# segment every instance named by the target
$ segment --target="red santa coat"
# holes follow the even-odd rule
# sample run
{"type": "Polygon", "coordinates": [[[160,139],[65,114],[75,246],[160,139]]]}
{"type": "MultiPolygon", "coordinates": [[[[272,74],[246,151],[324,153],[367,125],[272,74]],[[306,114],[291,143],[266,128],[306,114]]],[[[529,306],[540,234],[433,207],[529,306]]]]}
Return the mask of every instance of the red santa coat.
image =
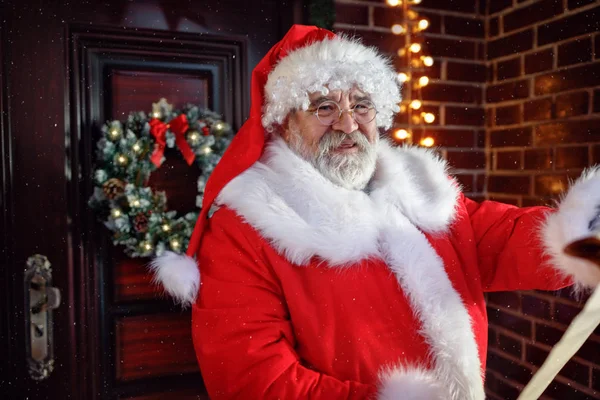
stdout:
{"type": "Polygon", "coordinates": [[[427,399],[484,399],[483,382],[487,344],[487,319],[484,295],[486,291],[541,289],[552,290],[567,285],[544,260],[540,228],[550,209],[539,207],[521,209],[496,202],[476,203],[462,196],[455,182],[447,177],[446,164],[424,148],[394,148],[380,142],[377,170],[368,192],[350,191],[332,184],[279,140],[271,141],[260,161],[228,184],[216,200],[220,207],[211,218],[203,238],[199,258],[201,284],[198,297],[193,307],[193,336],[196,354],[210,397],[216,399],[365,399],[379,391],[380,398],[427,399]]]}

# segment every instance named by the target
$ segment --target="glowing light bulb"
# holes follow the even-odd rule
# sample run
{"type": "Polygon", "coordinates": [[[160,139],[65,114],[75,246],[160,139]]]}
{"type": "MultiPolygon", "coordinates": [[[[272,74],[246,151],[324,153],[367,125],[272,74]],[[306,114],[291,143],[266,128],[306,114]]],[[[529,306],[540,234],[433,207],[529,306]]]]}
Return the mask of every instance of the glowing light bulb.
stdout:
{"type": "Polygon", "coordinates": [[[418,43],[415,43],[411,44],[410,48],[409,48],[411,52],[416,53],[420,52],[421,50],[421,45],[418,43]]]}
{"type": "Polygon", "coordinates": [[[114,209],[113,209],[111,213],[114,219],[115,218],[119,218],[122,214],[121,210],[117,208],[116,208],[114,209]]]}
{"type": "Polygon", "coordinates": [[[400,35],[400,34],[404,33],[405,30],[403,26],[399,24],[393,24],[391,28],[392,33],[396,35],[400,35]]]}
{"type": "Polygon", "coordinates": [[[422,105],[421,101],[417,100],[413,100],[410,104],[410,106],[411,108],[416,110],[420,109],[422,105]]]}
{"type": "Polygon", "coordinates": [[[118,137],[120,133],[118,129],[111,129],[109,132],[109,133],[112,138],[116,138],[118,137]]]}
{"type": "Polygon", "coordinates": [[[394,136],[395,138],[399,140],[403,140],[407,139],[410,135],[408,131],[405,129],[399,129],[395,131],[394,136]]]}
{"type": "Polygon", "coordinates": [[[143,249],[147,251],[153,250],[152,249],[152,244],[148,242],[144,242],[142,245],[143,249]]]}
{"type": "Polygon", "coordinates": [[[420,4],[422,0],[412,0],[413,4],[420,4]]]}
{"type": "Polygon", "coordinates": [[[210,154],[212,151],[213,150],[209,147],[205,147],[201,150],[205,153],[203,154],[210,154]]]}
{"type": "Polygon", "coordinates": [[[160,119],[162,115],[159,111],[156,111],[152,113],[152,116],[155,118],[160,119]]]}
{"type": "Polygon", "coordinates": [[[401,3],[401,1],[399,0],[387,0],[387,4],[390,6],[394,7],[400,5],[401,3]]]}
{"type": "Polygon", "coordinates": [[[418,83],[419,81],[419,86],[422,87],[427,86],[429,82],[429,78],[426,76],[422,76],[421,78],[420,76],[418,83]]]}
{"type": "Polygon", "coordinates": [[[421,146],[428,147],[432,147],[435,143],[434,139],[431,137],[424,137],[420,142],[421,146]]]}
{"type": "Polygon", "coordinates": [[[419,19],[418,26],[417,24],[419,30],[423,30],[427,29],[429,25],[429,21],[426,19],[421,19],[420,21],[419,19]]]}
{"type": "Polygon", "coordinates": [[[400,82],[405,82],[409,80],[410,79],[407,73],[402,72],[400,73],[399,73],[397,77],[400,82]]]}
{"type": "Polygon", "coordinates": [[[141,150],[141,147],[139,143],[135,143],[132,147],[133,151],[137,153],[141,150]]]}
{"type": "Polygon", "coordinates": [[[422,113],[423,120],[427,123],[431,124],[432,123],[435,121],[435,115],[432,113],[422,113]]]}
{"type": "Polygon", "coordinates": [[[178,239],[174,239],[170,241],[170,245],[172,249],[177,250],[180,248],[181,244],[178,239]]]}
{"type": "Polygon", "coordinates": [[[117,162],[122,165],[123,165],[127,164],[127,157],[126,157],[123,155],[119,155],[117,158],[117,162]]]}
{"type": "Polygon", "coordinates": [[[432,66],[434,62],[432,57],[428,56],[423,56],[422,59],[424,65],[429,67],[432,66]]]}
{"type": "Polygon", "coordinates": [[[139,207],[141,204],[139,200],[137,199],[136,199],[132,201],[131,205],[134,207],[139,207]]]}
{"type": "Polygon", "coordinates": [[[170,225],[168,224],[163,224],[162,227],[163,231],[168,232],[170,229],[170,225]]]}
{"type": "Polygon", "coordinates": [[[406,54],[406,50],[403,48],[399,48],[401,49],[398,49],[397,53],[399,57],[402,57],[406,54]]]}

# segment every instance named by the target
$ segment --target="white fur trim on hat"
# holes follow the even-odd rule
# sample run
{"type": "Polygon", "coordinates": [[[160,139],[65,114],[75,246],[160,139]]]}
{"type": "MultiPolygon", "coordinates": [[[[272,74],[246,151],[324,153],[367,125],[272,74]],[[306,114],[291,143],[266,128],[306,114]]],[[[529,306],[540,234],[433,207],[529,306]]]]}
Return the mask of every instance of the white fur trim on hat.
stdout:
{"type": "Polygon", "coordinates": [[[200,272],[196,261],[192,258],[186,255],[182,255],[172,252],[167,251],[162,255],[152,260],[149,266],[150,270],[154,273],[154,281],[160,284],[169,295],[178,303],[185,307],[190,305],[195,302],[200,282],[200,272]]]}
{"type": "Polygon", "coordinates": [[[442,385],[432,372],[419,368],[407,368],[401,367],[395,369],[386,371],[380,375],[381,386],[378,392],[377,400],[395,400],[399,399],[410,400],[445,400],[449,399],[442,385]]]}
{"type": "Polygon", "coordinates": [[[309,109],[309,93],[321,92],[325,95],[332,90],[348,90],[355,86],[370,96],[377,110],[376,124],[380,127],[389,128],[392,124],[394,114],[400,110],[398,105],[401,100],[400,88],[397,76],[388,59],[380,54],[376,48],[363,45],[358,39],[353,39],[343,36],[338,36],[315,42],[291,52],[280,61],[269,75],[265,88],[265,96],[262,123],[266,129],[275,123],[281,124],[289,112],[295,109],[309,109]]]}
{"type": "Polygon", "coordinates": [[[552,260],[553,265],[566,275],[571,276],[579,287],[593,287],[600,283],[600,268],[591,262],[567,255],[563,250],[571,242],[598,233],[598,227],[592,222],[598,219],[600,211],[600,166],[588,170],[574,183],[562,200],[556,212],[549,215],[541,231],[545,248],[552,260]]]}

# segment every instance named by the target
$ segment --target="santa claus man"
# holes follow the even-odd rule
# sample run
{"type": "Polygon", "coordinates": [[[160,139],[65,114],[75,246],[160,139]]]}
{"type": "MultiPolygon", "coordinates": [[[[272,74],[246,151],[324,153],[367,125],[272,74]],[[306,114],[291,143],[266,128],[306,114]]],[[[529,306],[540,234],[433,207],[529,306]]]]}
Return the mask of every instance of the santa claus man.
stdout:
{"type": "Polygon", "coordinates": [[[153,262],[157,277],[177,300],[192,307],[192,331],[196,354],[208,393],[213,399],[430,399],[484,400],[484,377],[487,342],[487,321],[484,293],[488,291],[558,289],[573,282],[589,286],[600,282],[600,271],[593,265],[566,255],[561,251],[570,241],[588,235],[600,201],[600,176],[597,170],[588,171],[569,191],[556,211],[541,207],[523,208],[487,201],[480,204],[465,198],[455,180],[448,176],[446,163],[429,150],[415,147],[395,147],[380,137],[380,130],[390,129],[401,95],[391,63],[374,49],[316,27],[294,26],[257,66],[252,75],[252,113],[208,181],[202,211],[185,257],[169,253],[153,262]]]}

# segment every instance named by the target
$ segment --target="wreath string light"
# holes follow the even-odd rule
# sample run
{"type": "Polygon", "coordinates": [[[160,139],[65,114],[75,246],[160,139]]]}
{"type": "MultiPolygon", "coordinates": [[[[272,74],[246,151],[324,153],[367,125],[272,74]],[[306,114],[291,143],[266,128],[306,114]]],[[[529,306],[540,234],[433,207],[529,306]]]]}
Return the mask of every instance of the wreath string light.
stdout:
{"type": "Polygon", "coordinates": [[[97,142],[97,155],[93,179],[94,191],[88,204],[112,234],[112,244],[124,246],[125,253],[131,257],[147,257],[158,256],[167,250],[180,253],[187,247],[199,210],[180,215],[176,211],[167,209],[167,195],[163,192],[155,191],[148,186],[149,175],[162,165],[166,148],[177,149],[189,166],[196,165],[201,171],[197,184],[196,206],[200,209],[206,181],[234,136],[231,128],[217,113],[188,104],[180,110],[175,109],[163,98],[152,105],[152,112],[148,115],[142,111],[130,113],[126,121],[109,121],[102,128],[101,138],[97,142]]]}

